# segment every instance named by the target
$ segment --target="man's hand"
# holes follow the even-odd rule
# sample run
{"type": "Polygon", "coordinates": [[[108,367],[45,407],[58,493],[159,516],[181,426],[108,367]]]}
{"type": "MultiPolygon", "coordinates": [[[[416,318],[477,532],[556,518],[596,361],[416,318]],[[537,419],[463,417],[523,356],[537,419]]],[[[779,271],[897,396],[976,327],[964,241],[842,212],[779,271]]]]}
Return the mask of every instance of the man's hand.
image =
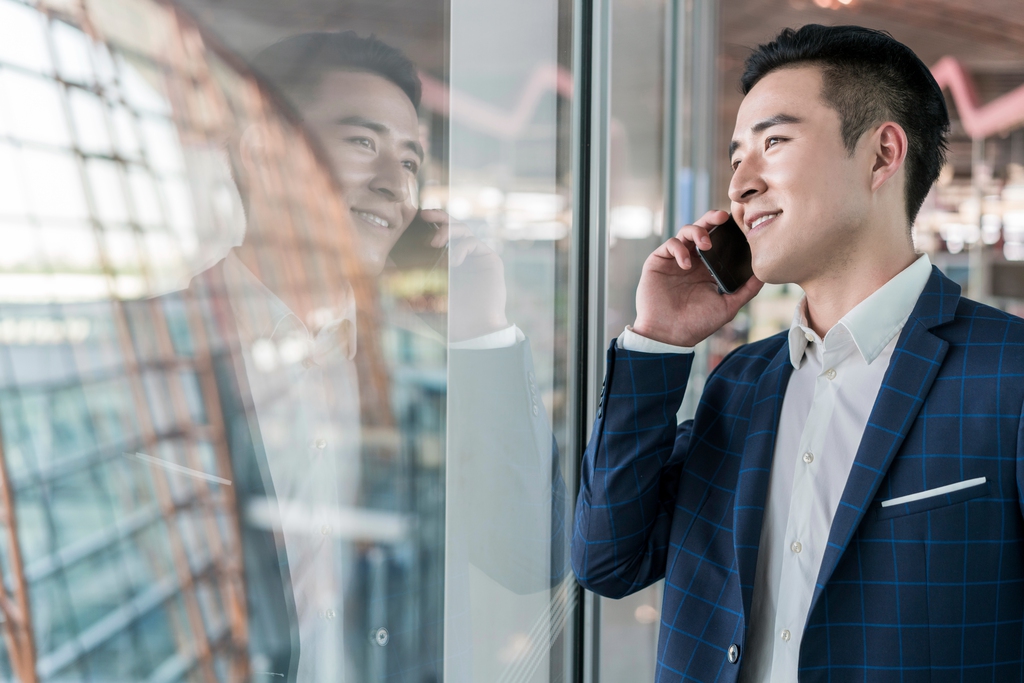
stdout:
{"type": "Polygon", "coordinates": [[[646,260],[636,295],[637,318],[632,331],[653,340],[674,345],[691,347],[708,337],[734,318],[739,309],[757,294],[764,284],[753,276],[733,294],[720,294],[714,278],[699,260],[696,250],[697,245],[706,250],[711,247],[708,230],[727,221],[728,215],[725,211],[709,211],[693,225],[684,226],[677,235],[659,246],[646,260]]]}
{"type": "Polygon", "coordinates": [[[421,215],[423,219],[438,226],[437,234],[431,239],[431,246],[438,248],[448,246],[448,262],[450,275],[449,310],[450,341],[457,342],[481,336],[507,328],[509,324],[505,314],[506,292],[503,262],[494,251],[474,236],[467,226],[451,220],[445,212],[438,210],[422,210],[421,215]]]}

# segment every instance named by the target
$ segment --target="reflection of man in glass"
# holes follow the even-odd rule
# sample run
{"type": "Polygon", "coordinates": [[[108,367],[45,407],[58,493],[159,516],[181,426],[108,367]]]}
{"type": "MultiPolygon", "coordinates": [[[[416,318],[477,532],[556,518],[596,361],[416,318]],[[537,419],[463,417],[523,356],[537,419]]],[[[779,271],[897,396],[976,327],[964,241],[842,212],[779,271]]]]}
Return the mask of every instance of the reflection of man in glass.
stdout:
{"type": "MultiPolygon", "coordinates": [[[[421,84],[411,63],[398,52],[378,42],[346,34],[320,34],[286,40],[261,55],[256,64],[287,99],[330,162],[348,215],[339,217],[338,234],[355,231],[361,267],[351,268],[351,254],[338,250],[338,241],[320,244],[297,231],[277,196],[285,185],[303,180],[273,176],[274,135],[257,125],[243,131],[233,152],[235,178],[246,207],[246,238],[219,268],[239,333],[241,404],[247,428],[237,430],[233,451],[243,508],[253,641],[254,669],[300,681],[376,679],[389,668],[422,666],[422,678],[437,670],[433,661],[417,662],[407,633],[379,609],[372,624],[356,578],[370,548],[389,548],[409,537],[408,519],[392,501],[375,499],[366,466],[360,410],[360,378],[355,366],[357,318],[351,290],[360,271],[379,274],[389,253],[418,211],[417,173],[423,160],[416,109],[421,84]],[[375,645],[365,637],[372,631],[382,630],[375,645]],[[290,64],[303,66],[295,74],[281,72],[290,64]]],[[[394,486],[387,486],[382,498],[394,495],[394,486]]]]}
{"type": "MultiPolygon", "coordinates": [[[[352,33],[307,33],[285,39],[264,50],[253,63],[258,72],[281,93],[328,156],[360,241],[364,270],[370,274],[380,274],[392,249],[420,211],[418,173],[424,161],[417,111],[421,94],[421,83],[415,66],[402,52],[374,38],[364,38],[352,33]]],[[[451,340],[456,343],[502,330],[511,331],[505,316],[505,287],[502,262],[495,253],[458,226],[452,229],[451,266],[465,266],[454,273],[462,286],[452,286],[451,340]]],[[[422,210],[419,217],[439,228],[429,245],[438,249],[448,240],[448,215],[441,210],[422,210]]]]}
{"type": "Polygon", "coordinates": [[[299,35],[273,45],[258,56],[253,66],[279,91],[295,109],[328,156],[352,217],[352,224],[361,238],[361,253],[368,271],[379,274],[392,247],[418,212],[418,172],[424,160],[416,108],[420,101],[421,84],[413,64],[400,52],[372,38],[362,38],[350,33],[318,33],[299,35]]]}
{"type": "MultiPolygon", "coordinates": [[[[238,322],[253,409],[249,427],[265,453],[254,489],[264,488],[246,516],[283,536],[290,595],[297,627],[298,653],[291,649],[291,675],[298,680],[341,680],[345,669],[358,680],[377,661],[378,671],[417,668],[421,678],[438,669],[435,662],[409,661],[408,642],[418,636],[399,630],[380,609],[381,623],[358,623],[380,639],[365,658],[365,638],[343,638],[343,603],[350,605],[354,545],[384,547],[396,541],[381,530],[397,518],[365,513],[367,508],[394,508],[384,501],[400,483],[391,481],[380,502],[361,487],[359,400],[354,365],[354,312],[329,298],[325,307],[309,303],[315,293],[266,284],[259,266],[283,258],[259,207],[248,197],[246,242],[224,264],[225,281],[238,322]]],[[[447,562],[449,569],[473,563],[501,584],[519,592],[542,590],[565,569],[559,549],[552,550],[552,527],[562,533],[560,506],[564,490],[551,450],[551,435],[536,393],[528,346],[521,332],[506,321],[503,267],[497,255],[459,227],[452,229],[450,310],[448,495],[447,562]],[[552,511],[552,490],[559,496],[552,511]]],[[[360,258],[367,273],[380,274],[393,247],[418,214],[418,173],[424,157],[416,112],[421,88],[415,68],[402,54],[378,41],[345,32],[298,35],[273,46],[256,58],[255,67],[286,98],[328,157],[359,240],[360,258]]],[[[423,210],[422,219],[439,227],[429,244],[438,249],[450,238],[446,214],[423,210]]],[[[468,619],[468,593],[453,603],[449,590],[446,618],[468,619]]],[[[241,163],[257,158],[260,139],[241,136],[241,163]]],[[[267,586],[254,585],[250,571],[250,595],[270,590],[277,577],[272,569],[262,573],[267,586]]],[[[415,577],[405,576],[384,590],[414,591],[415,577]]],[[[424,621],[440,615],[420,614],[412,627],[426,633],[424,621]]],[[[270,549],[265,545],[253,564],[265,566],[270,549]]],[[[280,654],[271,671],[282,672],[280,654]]]]}

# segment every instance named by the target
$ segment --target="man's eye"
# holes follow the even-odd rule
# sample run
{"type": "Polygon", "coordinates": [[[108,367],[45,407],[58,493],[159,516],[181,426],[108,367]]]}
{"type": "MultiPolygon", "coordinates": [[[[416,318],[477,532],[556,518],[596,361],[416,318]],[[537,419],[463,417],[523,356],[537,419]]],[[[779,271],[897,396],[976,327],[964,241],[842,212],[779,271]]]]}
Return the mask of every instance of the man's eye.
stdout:
{"type": "Polygon", "coordinates": [[[784,139],[780,137],[770,137],[766,139],[765,145],[766,149],[770,148],[774,146],[779,142],[780,142],[784,139]]]}
{"type": "Polygon", "coordinates": [[[349,138],[349,142],[365,148],[370,150],[374,150],[375,146],[373,140],[365,137],[353,137],[349,138]]]}
{"type": "Polygon", "coordinates": [[[404,161],[403,166],[412,173],[415,174],[418,172],[418,164],[414,161],[404,161]]]}
{"type": "Polygon", "coordinates": [[[731,162],[731,167],[734,173],[736,171],[740,162],[739,160],[735,160],[731,162]]]}

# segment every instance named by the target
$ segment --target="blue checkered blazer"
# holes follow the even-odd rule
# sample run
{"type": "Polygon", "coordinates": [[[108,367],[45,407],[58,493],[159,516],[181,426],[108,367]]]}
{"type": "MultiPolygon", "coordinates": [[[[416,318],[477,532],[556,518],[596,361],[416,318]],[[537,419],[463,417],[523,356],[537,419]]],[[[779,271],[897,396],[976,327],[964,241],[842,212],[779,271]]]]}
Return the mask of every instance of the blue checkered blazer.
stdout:
{"type": "MultiPolygon", "coordinates": [[[[1024,681],[1024,420],[1024,320],[960,297],[960,288],[935,268],[901,333],[868,422],[832,526],[805,627],[799,658],[801,681],[1024,681]],[[985,484],[883,509],[881,501],[983,476],[985,484]]],[[[785,333],[740,348],[725,358],[709,377],[693,420],[677,426],[676,417],[686,386],[692,355],[646,354],[612,348],[608,351],[606,386],[582,467],[572,546],[572,565],[583,586],[602,595],[619,598],[665,578],[656,681],[735,681],[742,661],[775,434],[791,368],[785,333]],[[738,662],[730,663],[730,646],[738,646],[738,662]]]]}

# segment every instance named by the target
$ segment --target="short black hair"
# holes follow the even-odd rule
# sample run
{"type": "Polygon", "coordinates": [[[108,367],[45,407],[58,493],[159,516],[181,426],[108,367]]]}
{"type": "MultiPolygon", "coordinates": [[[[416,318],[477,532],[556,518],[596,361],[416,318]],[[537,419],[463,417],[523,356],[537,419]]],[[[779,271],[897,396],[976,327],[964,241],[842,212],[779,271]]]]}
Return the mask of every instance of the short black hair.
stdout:
{"type": "Polygon", "coordinates": [[[394,83],[408,96],[415,108],[419,107],[422,86],[416,67],[404,53],[373,36],[361,37],[354,31],[339,32],[309,32],[288,37],[264,49],[252,62],[252,67],[281,95],[295,108],[314,97],[324,76],[332,71],[356,71],[378,75],[394,83]]]}
{"type": "Polygon", "coordinates": [[[874,125],[886,121],[894,121],[904,129],[908,138],[906,162],[906,210],[909,224],[913,223],[922,204],[945,162],[950,124],[945,99],[931,72],[911,49],[894,39],[889,33],[857,26],[828,26],[809,24],[798,29],[786,28],[771,42],[758,46],[747,59],[741,82],[743,95],[747,94],[761,78],[778,69],[817,64],[822,70],[822,100],[839,113],[843,143],[851,155],[862,134],[874,125]]]}

